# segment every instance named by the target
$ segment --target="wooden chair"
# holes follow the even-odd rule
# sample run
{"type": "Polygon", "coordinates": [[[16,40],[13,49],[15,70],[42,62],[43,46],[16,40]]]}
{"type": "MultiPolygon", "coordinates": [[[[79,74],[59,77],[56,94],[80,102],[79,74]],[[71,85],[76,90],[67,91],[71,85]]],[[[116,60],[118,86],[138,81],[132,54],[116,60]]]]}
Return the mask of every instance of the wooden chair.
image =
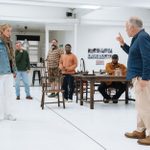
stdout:
{"type": "MultiPolygon", "coordinates": [[[[81,85],[80,80],[75,80],[75,91],[76,99],[76,103],[78,103],[80,90],[80,83],[81,85]]],[[[83,84],[83,93],[85,93],[85,98],[83,99],[87,100],[88,92],[88,88],[89,90],[88,86],[88,82],[85,81],[83,84]]]]}
{"type": "Polygon", "coordinates": [[[48,64],[47,60],[44,60],[43,63],[43,67],[41,73],[42,71],[41,78],[42,91],[41,106],[43,110],[44,108],[44,104],[47,104],[58,103],[58,106],[60,106],[60,103],[63,103],[63,107],[65,108],[65,101],[63,96],[63,92],[64,92],[61,88],[63,80],[63,76],[51,77],[48,76],[48,67],[46,66],[48,66],[47,62],[48,64]],[[47,93],[58,93],[57,95],[58,101],[56,102],[48,101],[50,102],[45,102],[45,95],[49,94],[47,93]],[[57,85],[56,87],[55,85],[55,89],[52,89],[52,84],[57,85]],[[62,95],[62,101],[60,101],[60,92],[62,95]],[[50,82],[53,81],[55,82],[50,82]]]}
{"type": "Polygon", "coordinates": [[[63,97],[64,90],[62,90],[62,88],[63,76],[50,77],[46,76],[44,77],[42,77],[42,92],[41,105],[42,109],[44,109],[44,105],[47,104],[59,103],[58,104],[58,108],[60,105],[60,103],[63,103],[63,108],[65,108],[65,104],[64,95],[63,97]],[[57,93],[57,99],[59,99],[55,102],[56,101],[49,101],[45,102],[45,95],[47,95],[47,93],[57,93]],[[60,101],[60,92],[62,95],[62,101],[60,101]],[[55,85],[54,87],[52,86],[55,85]]]}

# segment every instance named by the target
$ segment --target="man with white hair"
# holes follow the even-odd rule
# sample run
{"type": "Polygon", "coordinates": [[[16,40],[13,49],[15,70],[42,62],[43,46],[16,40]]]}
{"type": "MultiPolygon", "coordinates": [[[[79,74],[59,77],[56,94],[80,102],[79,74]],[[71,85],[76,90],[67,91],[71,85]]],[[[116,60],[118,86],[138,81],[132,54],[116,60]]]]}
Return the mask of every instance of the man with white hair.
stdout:
{"type": "Polygon", "coordinates": [[[130,133],[125,133],[125,137],[131,138],[138,139],[138,143],[144,145],[150,145],[150,38],[149,34],[145,32],[143,28],[143,24],[142,20],[137,17],[131,17],[126,23],[126,31],[129,37],[133,37],[131,43],[130,47],[125,43],[123,38],[119,32],[119,34],[118,38],[117,36],[117,40],[124,51],[128,54],[127,75],[127,80],[132,80],[135,93],[136,100],[137,118],[137,129],[134,131],[130,133]]]}

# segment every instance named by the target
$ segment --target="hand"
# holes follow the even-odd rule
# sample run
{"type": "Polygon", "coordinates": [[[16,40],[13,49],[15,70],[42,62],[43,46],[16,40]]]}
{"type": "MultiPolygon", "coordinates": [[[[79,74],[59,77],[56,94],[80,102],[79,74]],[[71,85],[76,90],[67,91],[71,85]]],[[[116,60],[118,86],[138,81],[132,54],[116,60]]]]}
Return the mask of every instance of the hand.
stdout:
{"type": "Polygon", "coordinates": [[[62,71],[66,71],[66,68],[64,67],[63,66],[62,71]]]}
{"type": "Polygon", "coordinates": [[[27,73],[31,72],[29,71],[31,70],[27,70],[27,73]]]}
{"type": "Polygon", "coordinates": [[[22,53],[23,51],[21,48],[20,52],[22,53]]]}
{"type": "Polygon", "coordinates": [[[16,73],[13,73],[13,77],[16,78],[16,73]]]}
{"type": "Polygon", "coordinates": [[[149,81],[145,80],[140,80],[139,83],[142,91],[143,89],[143,87],[144,89],[147,85],[149,81]]]}
{"type": "Polygon", "coordinates": [[[116,38],[117,42],[118,41],[121,46],[124,46],[125,43],[123,38],[121,34],[119,33],[117,37],[116,38]]]}

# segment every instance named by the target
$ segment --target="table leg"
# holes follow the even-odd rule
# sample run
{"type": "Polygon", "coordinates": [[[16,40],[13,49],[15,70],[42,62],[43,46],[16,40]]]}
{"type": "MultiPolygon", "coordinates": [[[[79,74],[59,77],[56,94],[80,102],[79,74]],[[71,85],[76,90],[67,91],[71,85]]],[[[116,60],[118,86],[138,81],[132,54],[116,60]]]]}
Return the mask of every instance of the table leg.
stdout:
{"type": "Polygon", "coordinates": [[[90,82],[90,109],[94,109],[94,81],[92,79],[90,82]]]}
{"type": "Polygon", "coordinates": [[[80,105],[83,105],[83,80],[80,80],[80,105]]]}
{"type": "Polygon", "coordinates": [[[125,104],[128,104],[129,97],[128,96],[129,87],[128,82],[126,82],[126,86],[125,97],[125,104]]]}

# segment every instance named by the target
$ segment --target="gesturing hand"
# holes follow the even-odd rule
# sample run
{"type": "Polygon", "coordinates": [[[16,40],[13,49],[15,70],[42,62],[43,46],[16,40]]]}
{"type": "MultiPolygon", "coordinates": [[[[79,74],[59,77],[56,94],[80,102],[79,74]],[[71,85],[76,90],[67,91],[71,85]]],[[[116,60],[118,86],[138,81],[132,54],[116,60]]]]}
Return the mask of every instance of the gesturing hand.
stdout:
{"type": "Polygon", "coordinates": [[[119,33],[117,37],[116,38],[116,39],[119,43],[122,47],[125,43],[123,38],[121,34],[119,33]]]}

